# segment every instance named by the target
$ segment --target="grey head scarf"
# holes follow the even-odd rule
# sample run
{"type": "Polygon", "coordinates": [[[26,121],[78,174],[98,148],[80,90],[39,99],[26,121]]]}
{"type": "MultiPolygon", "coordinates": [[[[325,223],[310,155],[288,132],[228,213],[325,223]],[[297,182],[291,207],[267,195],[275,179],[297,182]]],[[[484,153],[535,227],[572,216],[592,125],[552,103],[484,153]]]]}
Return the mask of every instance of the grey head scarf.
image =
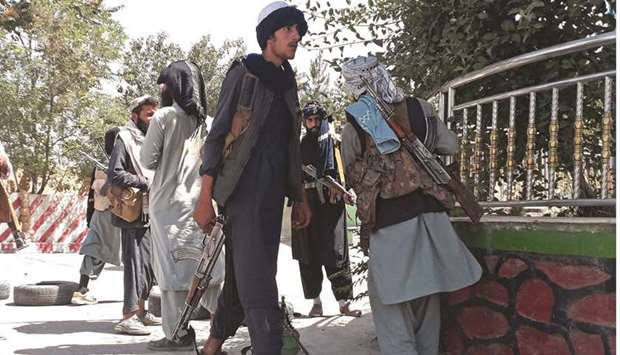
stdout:
{"type": "Polygon", "coordinates": [[[342,73],[344,80],[344,89],[357,100],[366,90],[362,77],[367,80],[372,87],[385,102],[390,103],[402,102],[405,97],[403,91],[397,87],[391,78],[389,73],[384,65],[379,63],[377,58],[373,56],[360,56],[344,63],[342,67],[342,73]]]}

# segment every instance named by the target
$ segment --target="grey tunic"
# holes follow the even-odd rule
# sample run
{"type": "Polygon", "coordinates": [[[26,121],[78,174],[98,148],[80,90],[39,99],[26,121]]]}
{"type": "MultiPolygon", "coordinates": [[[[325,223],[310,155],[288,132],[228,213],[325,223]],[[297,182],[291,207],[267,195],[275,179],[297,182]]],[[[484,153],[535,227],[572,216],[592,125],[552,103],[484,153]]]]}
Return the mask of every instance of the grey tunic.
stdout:
{"type": "MultiPolygon", "coordinates": [[[[200,180],[198,172],[201,163],[200,150],[206,130],[198,130],[197,118],[186,114],[175,102],[172,107],[166,107],[157,111],[151,122],[141,150],[140,160],[144,166],[155,171],[149,195],[149,213],[151,220],[151,229],[153,253],[152,264],[161,290],[173,290],[180,291],[189,289],[192,276],[196,269],[197,262],[190,260],[176,260],[172,253],[183,248],[201,248],[203,234],[192,218],[192,214],[200,191],[200,180]],[[199,135],[196,139],[192,138],[194,134],[199,135]]],[[[216,285],[223,280],[223,261],[214,278],[212,285],[216,285]]]]}
{"type": "Polygon", "coordinates": [[[80,254],[90,256],[107,263],[113,264],[119,266],[121,265],[121,232],[120,228],[113,226],[111,220],[111,212],[108,210],[104,211],[94,210],[91,220],[89,231],[80,249],[80,254]]]}

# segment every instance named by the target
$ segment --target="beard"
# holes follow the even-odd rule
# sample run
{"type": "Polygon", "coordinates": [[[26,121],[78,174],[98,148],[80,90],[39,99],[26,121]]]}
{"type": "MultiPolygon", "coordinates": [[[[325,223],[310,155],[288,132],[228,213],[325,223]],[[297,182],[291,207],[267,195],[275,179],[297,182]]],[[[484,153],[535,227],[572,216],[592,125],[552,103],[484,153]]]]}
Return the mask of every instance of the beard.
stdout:
{"type": "Polygon", "coordinates": [[[141,132],[146,135],[149,125],[149,123],[147,123],[140,119],[138,119],[138,121],[136,124],[136,125],[141,132]]]}

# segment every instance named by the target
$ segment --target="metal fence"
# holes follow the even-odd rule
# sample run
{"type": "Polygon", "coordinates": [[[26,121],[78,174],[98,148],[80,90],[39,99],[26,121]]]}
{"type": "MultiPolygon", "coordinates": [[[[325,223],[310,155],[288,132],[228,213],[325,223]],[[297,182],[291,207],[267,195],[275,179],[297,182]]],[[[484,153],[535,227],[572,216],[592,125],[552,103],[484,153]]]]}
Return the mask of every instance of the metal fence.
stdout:
{"type": "Polygon", "coordinates": [[[518,56],[489,66],[446,83],[434,98],[438,104],[440,118],[446,122],[450,128],[457,132],[460,140],[460,151],[457,155],[460,179],[470,186],[483,207],[490,207],[615,206],[614,164],[615,158],[613,116],[615,100],[614,90],[615,66],[609,70],[547,83],[534,83],[530,86],[477,98],[462,103],[456,102],[457,92],[474,82],[530,64],[588,50],[598,50],[603,47],[615,45],[616,31],[558,45],[518,56]],[[595,84],[605,87],[600,96],[602,116],[596,118],[600,128],[597,132],[595,154],[589,154],[593,149],[588,148],[588,158],[597,160],[596,166],[586,166],[584,159],[584,86],[595,84]],[[548,137],[546,144],[536,146],[535,141],[541,129],[536,100],[550,94],[550,112],[545,112],[549,121],[544,128],[548,137]],[[560,90],[571,87],[576,88],[573,107],[574,117],[558,117],[560,90]],[[558,148],[560,144],[573,144],[571,169],[561,169],[558,148]],[[596,187],[596,194],[584,194],[584,173],[586,169],[595,170],[596,181],[590,184],[596,187]],[[560,123],[564,126],[571,124],[573,140],[569,143],[563,137],[559,137],[560,123]],[[515,159],[518,133],[524,149],[521,159],[515,159]],[[519,132],[515,129],[518,119],[527,120],[527,129],[519,132]],[[506,105],[503,110],[507,117],[499,117],[498,108],[506,105]],[[515,113],[519,101],[522,114],[519,118],[515,113]],[[515,177],[517,169],[521,178],[518,182],[515,177]],[[546,189],[545,193],[540,193],[541,188],[546,189]],[[500,139],[504,144],[498,146],[500,139]],[[560,186],[558,176],[562,177],[560,186]],[[501,121],[504,127],[497,125],[501,121]],[[529,100],[529,107],[524,107],[529,100]],[[504,162],[500,167],[499,160],[504,162]]]}

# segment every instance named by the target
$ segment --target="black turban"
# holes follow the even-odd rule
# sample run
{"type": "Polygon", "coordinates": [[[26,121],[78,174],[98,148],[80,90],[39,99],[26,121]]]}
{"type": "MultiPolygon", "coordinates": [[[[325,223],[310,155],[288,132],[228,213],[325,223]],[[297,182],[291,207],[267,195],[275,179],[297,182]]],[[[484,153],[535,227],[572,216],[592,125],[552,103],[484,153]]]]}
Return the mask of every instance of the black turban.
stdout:
{"type": "Polygon", "coordinates": [[[206,116],[206,93],[204,81],[200,70],[196,64],[188,61],[176,61],[167,66],[162,72],[157,80],[157,84],[165,84],[167,93],[163,93],[161,106],[171,106],[172,102],[164,96],[169,95],[184,111],[187,115],[194,115],[203,121],[206,116]]]}

